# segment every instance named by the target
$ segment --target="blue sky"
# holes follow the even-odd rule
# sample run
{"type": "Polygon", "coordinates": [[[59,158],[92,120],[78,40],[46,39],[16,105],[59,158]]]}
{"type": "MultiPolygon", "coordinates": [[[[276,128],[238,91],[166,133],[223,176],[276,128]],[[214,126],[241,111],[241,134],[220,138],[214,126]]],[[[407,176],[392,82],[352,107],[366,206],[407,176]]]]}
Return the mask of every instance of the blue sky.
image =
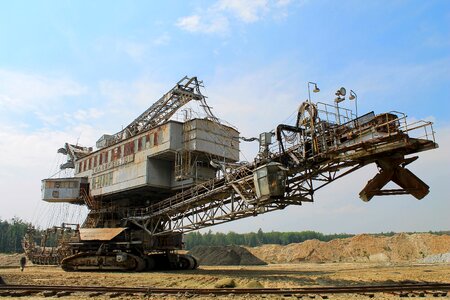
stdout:
{"type": "MultiPolygon", "coordinates": [[[[332,102],[334,90],[343,86],[358,93],[358,111],[362,113],[373,110],[377,113],[394,110],[406,112],[412,119],[434,120],[440,149],[423,155],[411,168],[431,186],[431,193],[425,200],[417,201],[408,196],[377,198],[368,204],[357,199],[358,192],[376,170],[372,167],[337,183],[317,195],[316,203],[302,207],[289,208],[282,211],[213,228],[220,231],[277,230],[299,230],[310,229],[328,232],[364,232],[450,229],[448,214],[450,207],[444,181],[450,174],[450,161],[447,156],[450,136],[450,2],[445,0],[417,1],[344,1],[256,0],[252,1],[219,0],[215,1],[11,1],[3,3],[0,12],[0,161],[0,187],[4,195],[0,203],[0,219],[18,216],[34,222],[51,209],[40,202],[40,180],[53,174],[57,163],[62,159],[54,153],[65,141],[92,146],[101,134],[116,132],[147,108],[184,75],[197,76],[205,82],[205,93],[216,115],[238,127],[244,136],[255,136],[286,120],[307,97],[307,81],[316,81],[322,92],[313,95],[313,101],[332,102]]],[[[256,145],[242,145],[245,158],[250,159],[255,155],[256,145]]]]}

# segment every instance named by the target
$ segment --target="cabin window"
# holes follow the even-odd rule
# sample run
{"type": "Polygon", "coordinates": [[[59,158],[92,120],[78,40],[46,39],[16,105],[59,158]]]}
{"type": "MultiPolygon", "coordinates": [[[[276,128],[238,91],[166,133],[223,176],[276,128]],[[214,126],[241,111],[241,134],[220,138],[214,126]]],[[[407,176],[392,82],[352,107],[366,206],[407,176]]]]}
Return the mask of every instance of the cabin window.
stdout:
{"type": "Polygon", "coordinates": [[[135,149],[135,141],[131,141],[130,144],[130,153],[128,154],[133,154],[135,149]]]}
{"type": "Polygon", "coordinates": [[[117,158],[118,158],[120,154],[119,153],[119,147],[117,147],[113,149],[113,153],[112,158],[113,161],[117,160],[117,158]]]}
{"type": "Polygon", "coordinates": [[[151,147],[150,142],[150,134],[147,134],[145,137],[145,148],[147,149],[151,147]]]}
{"type": "Polygon", "coordinates": [[[45,185],[46,188],[63,189],[71,189],[78,188],[78,185],[76,181],[47,181],[45,185]]]}
{"type": "Polygon", "coordinates": [[[142,139],[141,137],[135,140],[135,146],[136,152],[138,152],[142,150],[142,139]]]}
{"type": "Polygon", "coordinates": [[[133,141],[131,141],[127,143],[124,146],[124,156],[126,156],[130,155],[134,153],[134,144],[135,142],[133,141]]]}
{"type": "Polygon", "coordinates": [[[146,139],[145,136],[142,136],[139,140],[138,147],[138,151],[144,150],[143,149],[145,146],[146,139]]]}

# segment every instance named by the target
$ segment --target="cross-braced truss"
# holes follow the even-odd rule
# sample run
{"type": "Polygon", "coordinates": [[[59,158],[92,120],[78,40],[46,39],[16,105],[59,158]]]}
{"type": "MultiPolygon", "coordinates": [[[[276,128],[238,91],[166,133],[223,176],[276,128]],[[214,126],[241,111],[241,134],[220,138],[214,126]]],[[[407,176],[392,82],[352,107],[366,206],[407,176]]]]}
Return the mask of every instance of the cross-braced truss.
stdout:
{"type": "MultiPolygon", "coordinates": [[[[437,147],[433,140],[411,138],[400,131],[380,137],[361,141],[343,146],[329,148],[327,152],[322,152],[306,157],[299,149],[299,145],[294,145],[263,160],[229,170],[220,178],[211,180],[195,186],[171,197],[142,209],[131,212],[126,219],[152,235],[162,235],[174,232],[187,232],[235,220],[257,215],[284,208],[289,205],[300,205],[304,202],[313,202],[314,192],[334,181],[355,171],[368,164],[382,160],[387,157],[399,157],[437,147]],[[254,180],[254,170],[269,161],[279,161],[288,167],[286,185],[286,191],[282,197],[258,197],[256,191],[254,180]]],[[[409,186],[405,186],[403,191],[408,192],[409,186]]],[[[394,165],[393,168],[404,168],[394,165]]]]}
{"type": "Polygon", "coordinates": [[[196,100],[201,102],[201,106],[209,118],[216,121],[219,121],[212,113],[209,106],[206,104],[205,97],[201,92],[200,88],[203,87],[203,82],[194,77],[188,78],[190,77],[185,76],[168,92],[121,131],[113,135],[106,146],[119,142],[124,139],[136,135],[141,132],[155,127],[169,120],[179,109],[192,100],[196,100]]]}

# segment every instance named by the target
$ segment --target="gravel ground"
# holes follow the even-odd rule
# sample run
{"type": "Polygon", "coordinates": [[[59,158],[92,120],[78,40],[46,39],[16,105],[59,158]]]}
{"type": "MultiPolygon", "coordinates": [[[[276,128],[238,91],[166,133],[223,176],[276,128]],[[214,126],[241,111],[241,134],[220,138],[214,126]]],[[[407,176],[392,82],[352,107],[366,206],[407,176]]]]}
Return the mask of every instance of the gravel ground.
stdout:
{"type": "MultiPolygon", "coordinates": [[[[256,281],[265,287],[275,287],[340,286],[354,284],[386,284],[416,282],[449,282],[450,264],[422,264],[362,263],[329,263],[321,264],[305,263],[303,264],[296,264],[257,266],[203,266],[196,270],[177,272],[173,271],[140,273],[66,272],[57,267],[43,266],[28,266],[23,273],[16,267],[0,267],[0,275],[7,284],[38,284],[61,285],[136,286],[168,287],[213,288],[217,282],[228,278],[233,279],[237,286],[242,288],[247,287],[256,281]]],[[[200,299],[227,299],[231,298],[242,299],[297,299],[297,297],[263,296],[243,296],[229,295],[217,297],[209,296],[204,297],[194,296],[192,297],[200,299]]],[[[65,299],[109,299],[116,295],[107,294],[91,297],[87,294],[80,293],[60,298],[65,299]]],[[[145,299],[178,299],[191,298],[192,295],[153,295],[145,299]]],[[[369,299],[369,296],[355,295],[328,295],[328,299],[369,299]]],[[[375,294],[374,299],[399,299],[399,297],[387,294],[375,294]]],[[[121,295],[113,299],[144,299],[144,296],[132,295],[125,296],[121,295]]],[[[21,297],[21,299],[49,299],[41,294],[31,297],[21,297]]],[[[419,299],[437,299],[431,295],[419,299]]],[[[317,295],[314,299],[324,299],[317,295]]],[[[302,299],[310,299],[308,296],[302,299]]],[[[446,297],[440,299],[450,299],[446,297]]]]}

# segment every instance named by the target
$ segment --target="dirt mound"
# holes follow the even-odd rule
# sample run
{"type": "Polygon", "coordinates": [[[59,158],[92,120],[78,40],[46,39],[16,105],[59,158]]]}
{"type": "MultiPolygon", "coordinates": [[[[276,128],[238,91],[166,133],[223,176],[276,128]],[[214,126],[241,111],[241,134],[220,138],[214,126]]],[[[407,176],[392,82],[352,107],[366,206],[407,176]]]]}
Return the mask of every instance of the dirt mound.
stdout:
{"type": "Polygon", "coordinates": [[[420,261],[423,263],[450,263],[450,252],[447,253],[431,255],[427,256],[420,261]]]}
{"type": "MultiPolygon", "coordinates": [[[[20,264],[19,265],[20,258],[24,256],[24,254],[19,254],[15,253],[17,254],[0,254],[0,267],[12,267],[17,266],[15,267],[19,268],[20,264]]],[[[28,261],[27,260],[27,265],[31,265],[32,263],[28,261]]]]}
{"type": "Polygon", "coordinates": [[[310,262],[389,262],[418,261],[428,256],[450,252],[450,235],[416,234],[407,234],[401,233],[390,237],[376,236],[364,234],[350,238],[333,240],[329,242],[322,242],[318,240],[309,240],[302,243],[290,244],[285,246],[277,245],[265,245],[258,247],[248,249],[252,254],[268,263],[287,263],[310,262]]]}
{"type": "Polygon", "coordinates": [[[256,257],[250,252],[245,248],[238,246],[197,246],[187,253],[196,257],[199,261],[200,265],[266,265],[267,263],[260,259],[256,257]]]}

